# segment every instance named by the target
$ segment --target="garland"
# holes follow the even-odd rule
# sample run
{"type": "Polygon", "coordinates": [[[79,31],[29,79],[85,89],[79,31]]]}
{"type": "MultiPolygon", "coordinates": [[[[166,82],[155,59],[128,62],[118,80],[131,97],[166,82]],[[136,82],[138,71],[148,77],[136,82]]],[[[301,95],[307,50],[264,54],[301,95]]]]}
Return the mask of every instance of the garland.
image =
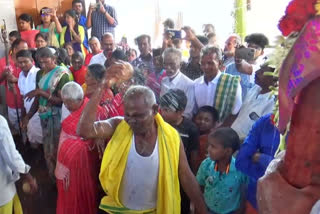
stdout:
{"type": "Polygon", "coordinates": [[[287,36],[294,32],[300,32],[302,29],[304,25],[309,19],[314,17],[316,15],[320,15],[320,0],[294,0],[289,3],[289,4],[286,9],[285,14],[280,20],[278,26],[280,30],[284,36],[287,36]]]}

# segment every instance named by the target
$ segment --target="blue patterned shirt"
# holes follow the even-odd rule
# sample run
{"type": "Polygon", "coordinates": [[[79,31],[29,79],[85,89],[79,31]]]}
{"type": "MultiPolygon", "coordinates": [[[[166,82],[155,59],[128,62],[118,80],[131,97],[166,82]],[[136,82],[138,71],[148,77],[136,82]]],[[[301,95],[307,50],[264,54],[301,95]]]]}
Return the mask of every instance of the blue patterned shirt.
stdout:
{"type": "Polygon", "coordinates": [[[109,15],[113,17],[115,21],[114,24],[110,24],[107,19],[105,14],[101,13],[99,9],[99,11],[93,11],[91,16],[92,26],[91,37],[95,36],[96,37],[101,41],[102,36],[106,33],[112,33],[114,37],[115,32],[115,28],[118,24],[116,12],[114,8],[108,5],[104,4],[104,7],[107,13],[108,11],[109,15]]]}
{"type": "Polygon", "coordinates": [[[215,171],[215,161],[213,161],[209,158],[206,158],[201,164],[196,177],[199,185],[204,187],[204,196],[205,202],[210,211],[215,213],[224,214],[230,213],[237,210],[240,206],[241,198],[241,191],[243,187],[247,185],[247,176],[246,176],[235,168],[235,160],[233,157],[230,164],[230,168],[228,173],[220,173],[219,171],[215,171]]]}
{"type": "Polygon", "coordinates": [[[254,73],[251,75],[246,74],[242,73],[239,72],[236,67],[236,65],[233,61],[233,63],[230,63],[226,68],[225,73],[227,73],[236,76],[240,76],[240,84],[242,88],[242,100],[244,100],[246,95],[250,88],[251,89],[254,85],[254,80],[253,82],[254,73]]]}

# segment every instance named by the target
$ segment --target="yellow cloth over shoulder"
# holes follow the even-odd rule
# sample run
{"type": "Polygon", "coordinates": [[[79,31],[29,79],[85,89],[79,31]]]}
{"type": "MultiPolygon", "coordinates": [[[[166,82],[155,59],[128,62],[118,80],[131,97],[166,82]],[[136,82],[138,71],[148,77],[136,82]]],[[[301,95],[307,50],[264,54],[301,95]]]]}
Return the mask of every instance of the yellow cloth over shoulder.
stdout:
{"type": "Polygon", "coordinates": [[[159,214],[175,214],[180,213],[180,191],[178,173],[179,157],[180,141],[180,137],[176,130],[164,121],[158,113],[155,118],[158,127],[159,165],[158,194],[157,192],[157,205],[156,210],[144,210],[140,211],[128,209],[122,205],[119,197],[121,181],[125,170],[133,133],[129,125],[124,120],[119,124],[105,151],[102,161],[99,178],[106,195],[101,201],[99,208],[113,214],[144,214],[148,213],[159,214]]]}

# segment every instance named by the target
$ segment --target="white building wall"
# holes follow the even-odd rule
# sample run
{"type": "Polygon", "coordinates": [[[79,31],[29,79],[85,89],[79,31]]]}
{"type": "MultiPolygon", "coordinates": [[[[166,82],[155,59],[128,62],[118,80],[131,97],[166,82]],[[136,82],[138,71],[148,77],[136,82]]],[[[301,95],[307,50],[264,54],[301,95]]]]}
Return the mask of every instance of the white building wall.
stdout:
{"type": "MultiPolygon", "coordinates": [[[[0,0],[0,26],[4,25],[3,24],[3,18],[6,22],[7,28],[8,33],[13,30],[16,30],[17,28],[16,23],[14,3],[14,0],[0,0]]],[[[5,96],[4,88],[1,84],[0,87],[0,114],[6,116],[6,113],[5,96]]],[[[1,37],[0,48],[0,57],[3,57],[4,55],[4,45],[1,37]]]]}
{"type": "MultiPolygon", "coordinates": [[[[17,29],[15,12],[14,1],[15,0],[0,0],[0,26],[4,25],[3,24],[3,18],[6,22],[7,28],[8,33],[13,30],[15,30],[17,29]]],[[[0,48],[0,57],[3,57],[4,55],[4,46],[1,37],[0,48]]]]}

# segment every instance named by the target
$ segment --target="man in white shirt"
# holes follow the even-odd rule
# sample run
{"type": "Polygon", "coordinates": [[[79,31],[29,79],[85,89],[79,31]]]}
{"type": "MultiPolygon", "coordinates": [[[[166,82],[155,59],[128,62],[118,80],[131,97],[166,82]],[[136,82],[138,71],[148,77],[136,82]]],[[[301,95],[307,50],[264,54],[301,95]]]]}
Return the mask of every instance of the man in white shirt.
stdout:
{"type": "Polygon", "coordinates": [[[13,213],[13,210],[17,211],[16,209],[22,213],[21,205],[18,197],[16,191],[15,182],[19,179],[20,173],[24,174],[25,180],[23,187],[24,191],[34,193],[37,189],[37,184],[34,178],[29,174],[30,167],[25,163],[20,154],[16,149],[8,124],[5,118],[0,115],[0,213],[13,213]]]}
{"type": "Polygon", "coordinates": [[[239,77],[223,73],[218,69],[222,63],[222,53],[219,47],[213,46],[205,46],[201,51],[201,68],[205,74],[203,76],[195,80],[194,87],[194,100],[195,104],[194,109],[195,114],[200,107],[207,105],[215,107],[219,114],[219,121],[225,126],[230,126],[234,120],[241,107],[242,103],[241,89],[239,77]]]}
{"type": "MultiPolygon", "coordinates": [[[[20,67],[21,71],[19,75],[18,83],[19,91],[23,98],[27,93],[36,89],[36,76],[39,69],[34,66],[33,63],[32,53],[27,50],[22,50],[17,53],[16,57],[17,59],[18,67],[20,67]]],[[[30,143],[35,143],[42,144],[42,131],[40,119],[37,112],[29,121],[27,128],[27,135],[30,143]]],[[[22,109],[22,113],[23,117],[26,113],[28,113],[33,103],[34,99],[27,101],[27,99],[23,99],[24,109],[22,109]]]]}
{"type": "Polygon", "coordinates": [[[267,65],[263,65],[256,73],[255,77],[255,81],[256,85],[251,89],[249,91],[246,97],[238,115],[231,127],[237,132],[241,140],[245,139],[255,121],[256,121],[261,117],[267,114],[272,112],[275,102],[275,97],[270,95],[270,86],[274,86],[277,81],[277,77],[267,76],[264,75],[265,72],[274,72],[275,69],[267,65]]]}
{"type": "Polygon", "coordinates": [[[166,71],[167,77],[164,77],[162,81],[161,82],[161,89],[160,96],[164,95],[165,93],[169,91],[169,89],[179,89],[183,91],[186,95],[188,99],[187,105],[185,110],[184,112],[184,116],[190,119],[193,117],[192,112],[194,104],[194,100],[193,99],[194,95],[193,86],[193,81],[186,76],[181,72],[180,73],[180,68],[182,60],[182,56],[181,52],[177,49],[173,48],[168,48],[163,52],[164,67],[166,71]]]}
{"type": "Polygon", "coordinates": [[[90,61],[89,65],[94,64],[100,64],[104,66],[105,62],[107,59],[112,53],[115,47],[115,44],[113,35],[111,33],[107,33],[102,36],[102,38],[101,45],[103,50],[102,52],[93,56],[90,61]]]}

